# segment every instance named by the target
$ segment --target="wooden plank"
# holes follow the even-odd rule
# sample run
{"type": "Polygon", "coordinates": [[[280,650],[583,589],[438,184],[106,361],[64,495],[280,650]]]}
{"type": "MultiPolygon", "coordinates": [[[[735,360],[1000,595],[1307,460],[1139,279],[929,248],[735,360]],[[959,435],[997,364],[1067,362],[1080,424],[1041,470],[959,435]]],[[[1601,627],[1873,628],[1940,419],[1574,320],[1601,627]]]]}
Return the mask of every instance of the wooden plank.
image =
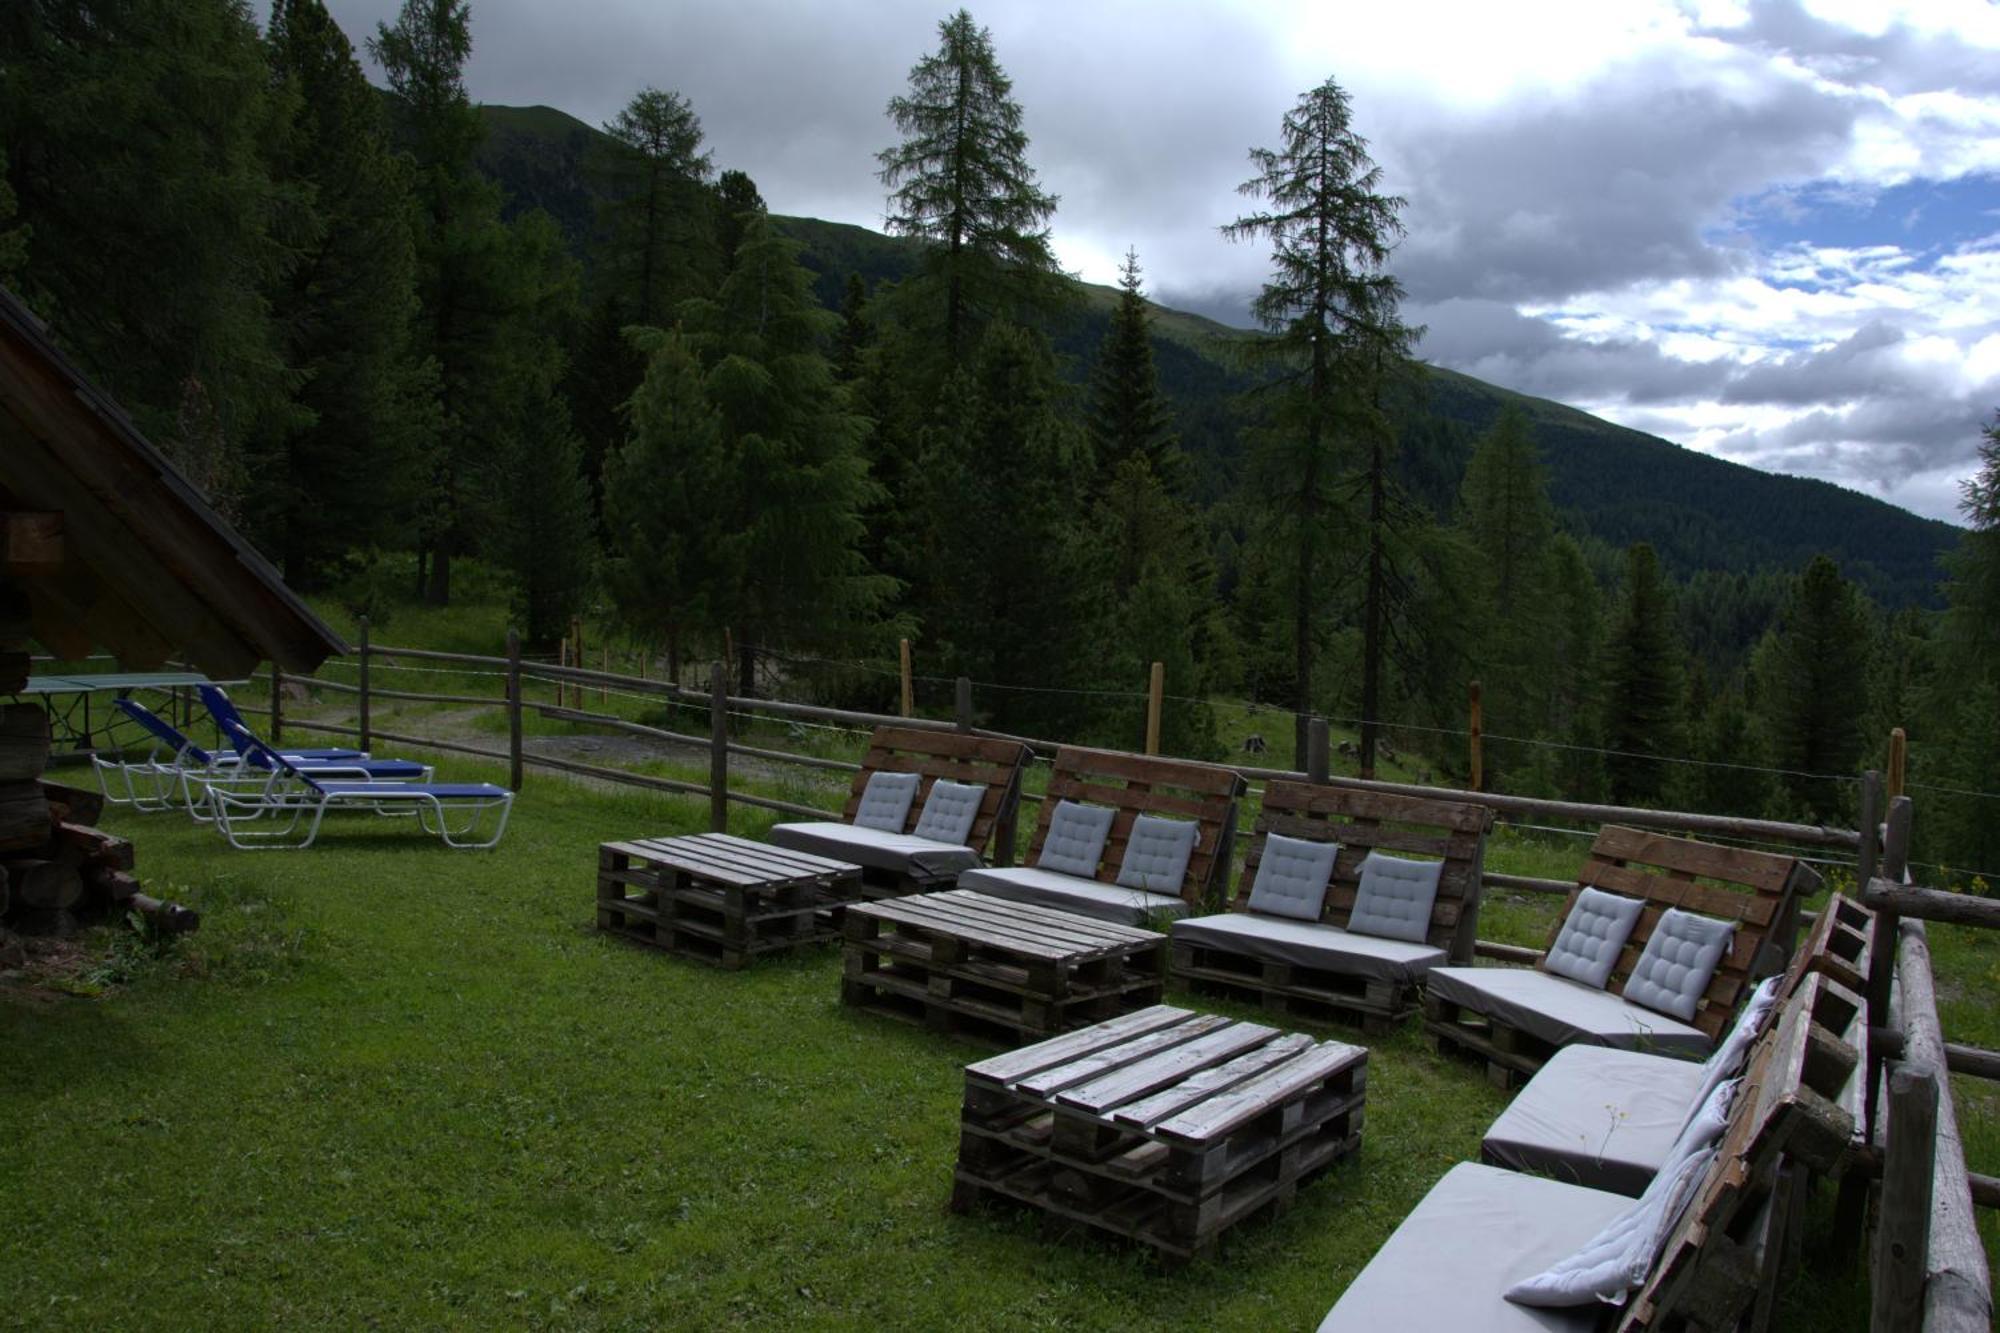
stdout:
{"type": "Polygon", "coordinates": [[[1460,833],[1482,835],[1489,831],[1494,818],[1493,808],[1474,802],[1459,802],[1381,792],[1316,786],[1300,782],[1274,781],[1267,786],[1263,799],[1263,810],[1345,816],[1351,819],[1376,819],[1402,821],[1445,828],[1460,833]]]}
{"type": "Polygon", "coordinates": [[[1051,926],[1060,925],[1080,940],[1093,942],[1097,945],[1152,943],[1163,937],[1159,932],[1091,918],[1032,903],[1021,902],[986,894],[978,890],[960,889],[929,896],[960,902],[976,901],[980,910],[1024,922],[1037,922],[1051,926]]]}
{"type": "Polygon", "coordinates": [[[1155,1005],[1087,1029],[1055,1038],[965,1067],[967,1078],[997,1084],[1010,1084],[1022,1077],[1119,1044],[1135,1037],[1183,1024],[1198,1017],[1193,1011],[1167,1005],[1155,1005]]]}
{"type": "MultiPolygon", "coordinates": [[[[906,897],[851,905],[846,914],[850,921],[883,921],[942,934],[954,939],[970,942],[1031,958],[1059,961],[1071,955],[1061,944],[1021,937],[998,927],[988,927],[976,921],[954,916],[931,905],[908,906],[915,898],[906,897]]],[[[850,930],[849,939],[861,939],[850,930]]]]}
{"type": "Polygon", "coordinates": [[[1162,1138],[1189,1143],[1213,1141],[1325,1078],[1366,1060],[1365,1049],[1336,1042],[1327,1042],[1262,1072],[1224,1092],[1157,1123],[1153,1131],[1162,1138]]]}
{"type": "Polygon", "coordinates": [[[54,573],[63,566],[65,555],[63,515],[59,512],[0,511],[0,575],[27,577],[54,573]]]}
{"type": "Polygon", "coordinates": [[[1578,882],[1586,886],[1706,915],[1745,921],[1761,929],[1770,925],[1778,907],[1777,898],[1727,890],[1613,864],[1592,858],[1579,871],[1578,882]]]}
{"type": "Polygon", "coordinates": [[[1174,1047],[1057,1094],[1054,1099],[1059,1104],[1101,1115],[1124,1103],[1155,1093],[1208,1067],[1223,1062],[1283,1035],[1278,1029],[1251,1023],[1236,1023],[1210,1033],[1197,1040],[1174,1047]]]}
{"type": "Polygon", "coordinates": [[[1112,1120],[1147,1129],[1201,1101],[1225,1091],[1248,1078],[1290,1058],[1312,1046],[1313,1039],[1303,1034],[1283,1034],[1275,1040],[1224,1063],[1195,1071],[1174,1086],[1118,1107],[1109,1113],[1112,1120]]]}
{"type": "Polygon", "coordinates": [[[1011,1080],[1010,1087],[1033,1097],[1050,1098],[1062,1090],[1148,1057],[1158,1051],[1194,1040],[1234,1021],[1217,1015],[1198,1015],[1173,1027],[1131,1038],[1117,1045],[1101,1049],[1059,1065],[1011,1080]]]}
{"type": "Polygon", "coordinates": [[[1636,861],[1662,868],[1739,884],[1773,895],[1784,890],[1797,860],[1782,854],[1722,846],[1609,823],[1601,829],[1592,847],[1593,854],[1615,860],[1636,861]]]}

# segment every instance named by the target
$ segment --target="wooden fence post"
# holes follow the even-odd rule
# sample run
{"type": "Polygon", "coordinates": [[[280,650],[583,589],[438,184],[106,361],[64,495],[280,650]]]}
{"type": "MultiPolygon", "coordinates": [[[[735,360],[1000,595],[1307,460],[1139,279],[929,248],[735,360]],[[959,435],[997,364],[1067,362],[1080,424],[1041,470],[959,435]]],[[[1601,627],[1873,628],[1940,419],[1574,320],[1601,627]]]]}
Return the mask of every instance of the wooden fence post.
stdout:
{"type": "Polygon", "coordinates": [[[364,751],[370,750],[371,711],[370,706],[370,658],[369,635],[370,626],[368,617],[363,616],[358,619],[359,654],[358,669],[358,718],[359,748],[364,751]]]}
{"type": "Polygon", "coordinates": [[[1326,784],[1330,776],[1330,761],[1328,724],[1324,718],[1316,716],[1309,719],[1306,770],[1309,781],[1316,784],[1326,784]]]}
{"type": "Polygon", "coordinates": [[[283,689],[284,679],[281,667],[274,661],[271,667],[271,690],[269,742],[273,748],[281,748],[283,741],[283,689]]]}
{"type": "Polygon", "coordinates": [[[954,715],[956,728],[959,732],[966,733],[973,730],[973,706],[972,683],[968,677],[960,676],[955,680],[955,696],[954,715]]]}
{"type": "Polygon", "coordinates": [[[1164,681],[1164,663],[1155,660],[1150,667],[1147,701],[1144,753],[1149,756],[1157,756],[1160,752],[1164,681]]]}
{"type": "Polygon", "coordinates": [[[1861,789],[1857,825],[1860,841],[1857,857],[1856,888],[1857,892],[1868,884],[1878,872],[1880,861],[1881,824],[1884,809],[1882,774],[1872,769],[1864,772],[1861,789]]]}
{"type": "Polygon", "coordinates": [[[1481,681],[1473,680],[1468,685],[1469,707],[1469,725],[1468,734],[1469,756],[1469,790],[1475,792],[1483,790],[1483,710],[1481,681]]]}
{"type": "MultiPolygon", "coordinates": [[[[571,656],[573,665],[578,669],[587,669],[584,648],[584,638],[581,617],[573,616],[570,623],[570,629],[573,640],[571,656]]],[[[571,684],[571,705],[580,710],[586,706],[583,683],[578,682],[571,684]]]]}
{"type": "MultiPolygon", "coordinates": [[[[602,649],[602,669],[607,676],[611,674],[611,650],[607,643],[602,649]]],[[[600,704],[608,707],[609,699],[609,691],[608,682],[600,682],[600,704]]]]}
{"type": "Polygon", "coordinates": [[[909,639],[903,637],[899,642],[900,704],[900,715],[907,718],[914,716],[913,684],[911,643],[909,639]]]}
{"type": "MultiPolygon", "coordinates": [[[[1867,1023],[1870,1030],[1887,1031],[1890,1026],[1893,972],[1898,946],[1901,915],[1885,908],[1876,910],[1873,926],[1866,1004],[1867,1023]]],[[[1891,801],[1878,876],[1900,885],[1906,873],[1913,812],[1910,797],[1900,796],[1891,801]]],[[[1864,1091],[1864,1121],[1870,1143],[1877,1141],[1882,1061],[1875,1041],[1869,1041],[1869,1076],[1864,1091]]]]}
{"type": "Polygon", "coordinates": [[[1923,1328],[1937,1145],[1939,1074],[1927,1064],[1897,1063],[1888,1078],[1888,1135],[1884,1149],[1881,1199],[1870,1279],[1871,1329],[1878,1333],[1914,1333],[1923,1328]]]}
{"type": "Polygon", "coordinates": [[[1905,729],[1897,726],[1891,730],[1889,738],[1887,764],[1887,796],[1892,800],[1903,795],[1905,790],[1907,739],[1905,729]]]}
{"type": "Polygon", "coordinates": [[[726,832],[728,824],[727,793],[728,767],[727,661],[718,661],[712,664],[711,679],[711,728],[710,819],[712,832],[726,832]]]}
{"type": "Polygon", "coordinates": [[[1913,803],[1907,795],[1898,795],[1890,801],[1883,851],[1881,875],[1895,883],[1903,883],[1907,876],[1913,824],[1913,803]]]}
{"type": "Polygon", "coordinates": [[[509,789],[516,792],[521,789],[524,775],[522,690],[520,637],[517,630],[510,627],[507,634],[507,656],[506,696],[509,728],[509,789]]]}

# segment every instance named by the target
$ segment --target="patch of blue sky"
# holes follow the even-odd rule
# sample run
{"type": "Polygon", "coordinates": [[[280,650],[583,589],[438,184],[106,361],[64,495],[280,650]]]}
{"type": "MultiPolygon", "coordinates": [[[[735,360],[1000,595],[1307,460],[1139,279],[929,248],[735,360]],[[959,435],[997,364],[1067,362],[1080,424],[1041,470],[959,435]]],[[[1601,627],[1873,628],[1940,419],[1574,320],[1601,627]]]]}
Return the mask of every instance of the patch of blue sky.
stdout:
{"type": "Polygon", "coordinates": [[[1875,252],[1874,263],[1894,263],[1890,250],[1915,269],[1928,269],[1940,258],[2000,234],[2000,176],[1975,174],[1947,180],[1916,179],[1877,191],[1831,180],[1775,189],[1739,201],[1731,220],[1711,238],[1720,243],[1747,243],[1770,255],[1789,255],[1794,262],[1781,262],[1765,278],[1776,286],[1811,288],[1844,284],[1852,272],[1801,262],[1815,251],[1875,252]]]}

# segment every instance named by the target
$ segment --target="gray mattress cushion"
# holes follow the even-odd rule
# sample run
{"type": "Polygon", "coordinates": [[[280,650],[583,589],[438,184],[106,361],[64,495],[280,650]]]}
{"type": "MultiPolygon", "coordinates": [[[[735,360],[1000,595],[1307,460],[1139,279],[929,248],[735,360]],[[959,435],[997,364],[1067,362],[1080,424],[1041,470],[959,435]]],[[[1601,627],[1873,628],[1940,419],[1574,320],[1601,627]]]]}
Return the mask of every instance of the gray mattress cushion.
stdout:
{"type": "Polygon", "coordinates": [[[1588,888],[1581,890],[1543,963],[1544,970],[1598,989],[1604,988],[1624,946],[1645,905],[1643,901],[1588,888]]]}
{"type": "Polygon", "coordinates": [[[1704,1066],[1694,1062],[1596,1046],[1569,1046],[1557,1052],[1525,1085],[1487,1131],[1482,1143],[1482,1158],[1491,1164],[1634,1197],[1647,1189],[1695,1105],[1704,1081],[1704,1066]]]}
{"type": "Polygon", "coordinates": [[[1232,912],[1177,921],[1172,926],[1173,941],[1222,950],[1253,958],[1321,969],[1346,975],[1396,982],[1412,982],[1446,961],[1446,951],[1426,945],[1354,934],[1330,925],[1246,912],[1232,912]]]}
{"type": "Polygon", "coordinates": [[[1431,970],[1425,984],[1432,995],[1499,1019],[1555,1045],[1588,1044],[1696,1058],[1706,1057],[1714,1043],[1698,1029],[1628,1002],[1621,997],[1536,970],[1497,967],[1444,967],[1431,970]]]}
{"type": "Polygon", "coordinates": [[[1189,862],[1199,840],[1199,825],[1193,821],[1141,814],[1135,817],[1116,882],[1122,886],[1166,893],[1178,893],[1185,879],[1189,862]]]}
{"type": "Polygon", "coordinates": [[[909,834],[893,833],[834,822],[805,822],[773,825],[769,840],[776,845],[922,880],[943,880],[981,864],[981,857],[970,847],[943,843],[909,834]]]}
{"type": "Polygon", "coordinates": [[[1150,916],[1184,916],[1188,906],[1178,897],[1110,885],[1035,868],[1016,867],[969,871],[959,877],[957,887],[1019,902],[1026,902],[1120,924],[1143,926],[1150,916]]]}
{"type": "Polygon", "coordinates": [[[1403,858],[1372,851],[1364,858],[1359,871],[1356,901],[1346,926],[1352,932],[1397,940],[1420,942],[1426,939],[1444,865],[1442,861],[1403,858]]]}
{"type": "Polygon", "coordinates": [[[902,833],[921,777],[915,773],[874,772],[869,777],[852,819],[854,826],[871,828],[887,832],[902,833]]]}
{"type": "Polygon", "coordinates": [[[1267,834],[1248,905],[1252,911],[1310,921],[1318,921],[1339,848],[1338,844],[1267,834]]]}
{"type": "Polygon", "coordinates": [[[1318,1327],[1321,1333],[1589,1333],[1597,1327],[1597,1311],[1590,1309],[1537,1309],[1515,1305],[1502,1297],[1512,1285],[1575,1252],[1632,1204],[1627,1197],[1472,1163],[1460,1163],[1447,1172],[1356,1277],[1318,1327]]]}
{"type": "Polygon", "coordinates": [[[1039,868],[1088,879],[1094,877],[1116,812],[1113,808],[1060,800],[1053,810],[1036,863],[1039,868]]]}
{"type": "Polygon", "coordinates": [[[1733,936],[1735,923],[1669,908],[1662,914],[1624,986],[1624,998],[1684,1021],[1693,1019],[1697,1006],[1733,936]]]}
{"type": "Polygon", "coordinates": [[[950,844],[964,844],[969,841],[985,792],[985,784],[968,784],[939,779],[933,782],[918,820],[911,832],[916,836],[950,844]]]}

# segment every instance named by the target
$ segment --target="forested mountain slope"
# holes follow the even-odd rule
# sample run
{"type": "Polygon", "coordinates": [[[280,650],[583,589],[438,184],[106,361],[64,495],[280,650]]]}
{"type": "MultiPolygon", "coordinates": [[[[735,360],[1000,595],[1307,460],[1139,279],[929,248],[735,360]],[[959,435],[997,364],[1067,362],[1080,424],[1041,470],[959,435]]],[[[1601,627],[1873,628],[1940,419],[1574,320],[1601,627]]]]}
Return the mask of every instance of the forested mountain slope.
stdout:
{"type": "MultiPolygon", "coordinates": [[[[1956,541],[1956,529],[1829,483],[1772,474],[1713,458],[1551,401],[1520,395],[1454,371],[1434,367],[1426,377],[1422,405],[1404,421],[1401,466],[1407,485],[1442,514],[1448,514],[1474,440],[1511,401],[1529,413],[1547,467],[1552,500],[1574,532],[1613,547],[1649,541],[1669,571],[1683,578],[1705,569],[1748,573],[1769,568],[1796,571],[1817,551],[1833,555],[1845,573],[1885,606],[1937,605],[1938,556],[1956,541]]],[[[576,249],[591,232],[604,191],[594,151],[602,132],[554,108],[483,106],[488,132],[478,163],[506,190],[509,215],[537,207],[550,212],[576,249]]],[[[1196,461],[1201,492],[1212,502],[1228,494],[1240,449],[1234,400],[1254,383],[1230,354],[1240,332],[1192,314],[1160,308],[1156,311],[1155,348],[1160,381],[1175,404],[1182,443],[1196,461]]],[[[907,275],[916,255],[914,244],[864,228],[814,219],[779,217],[779,229],[802,244],[822,301],[835,308],[848,275],[857,272],[869,286],[907,275]]],[[[1117,295],[1113,288],[1079,283],[1079,300],[1067,327],[1053,331],[1076,379],[1086,379],[1117,295]]]]}

